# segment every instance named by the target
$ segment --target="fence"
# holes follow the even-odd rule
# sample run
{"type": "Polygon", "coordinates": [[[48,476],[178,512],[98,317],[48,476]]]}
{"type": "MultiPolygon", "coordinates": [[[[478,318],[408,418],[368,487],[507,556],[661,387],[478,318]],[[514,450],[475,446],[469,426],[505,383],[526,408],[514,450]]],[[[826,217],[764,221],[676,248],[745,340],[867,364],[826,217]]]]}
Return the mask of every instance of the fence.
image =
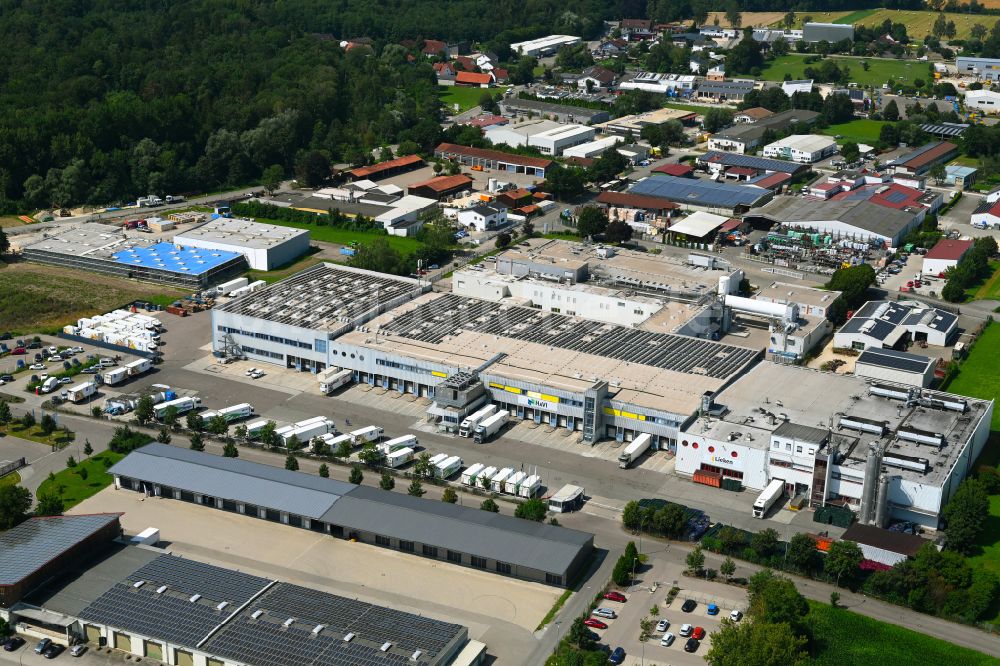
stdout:
{"type": "Polygon", "coordinates": [[[129,354],[153,360],[157,356],[157,352],[143,351],[120,345],[111,344],[104,341],[60,332],[58,335],[59,338],[74,342],[96,346],[119,354],[129,354]]]}
{"type": "Polygon", "coordinates": [[[0,478],[1,478],[25,466],[26,466],[26,459],[22,457],[18,459],[0,466],[0,478]]]}

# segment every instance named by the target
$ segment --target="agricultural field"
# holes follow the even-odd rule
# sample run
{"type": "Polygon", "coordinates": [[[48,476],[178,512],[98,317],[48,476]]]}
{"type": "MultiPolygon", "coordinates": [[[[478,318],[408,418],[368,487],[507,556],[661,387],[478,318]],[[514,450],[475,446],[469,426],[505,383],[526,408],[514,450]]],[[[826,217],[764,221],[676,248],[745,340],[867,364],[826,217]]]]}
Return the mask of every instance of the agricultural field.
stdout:
{"type": "MultiPolygon", "coordinates": [[[[832,56],[827,57],[841,67],[847,66],[850,70],[850,80],[862,86],[872,86],[879,87],[890,79],[897,83],[904,82],[912,84],[915,78],[928,79],[927,63],[880,58],[852,58],[832,56]],[[869,66],[867,72],[863,67],[862,62],[867,62],[869,66]]],[[[770,61],[759,78],[774,81],[782,81],[787,73],[793,79],[803,79],[806,66],[817,67],[820,63],[804,64],[805,55],[789,54],[770,61]]]]}
{"type": "Polygon", "coordinates": [[[895,625],[882,622],[822,603],[809,601],[810,609],[809,620],[818,644],[818,652],[810,662],[819,666],[867,666],[878,663],[887,664],[900,664],[914,662],[914,655],[920,655],[918,663],[942,666],[971,666],[995,664],[996,660],[982,653],[965,648],[895,625]]]}
{"type": "Polygon", "coordinates": [[[167,304],[185,295],[185,291],[160,285],[145,284],[124,279],[71,269],[25,263],[7,264],[0,262],[0,319],[0,331],[10,331],[16,333],[32,333],[60,329],[82,317],[109,311],[135,300],[146,300],[161,304],[167,304]]]}
{"type": "Polygon", "coordinates": [[[883,121],[863,119],[856,119],[848,122],[830,126],[820,131],[821,134],[832,136],[842,136],[837,141],[841,144],[848,141],[873,145],[878,141],[883,121]]]}
{"type": "MultiPolygon", "coordinates": [[[[741,27],[780,27],[786,12],[741,12],[741,27]]],[[[794,28],[801,28],[804,17],[812,17],[812,21],[819,22],[839,22],[838,19],[857,12],[836,11],[838,12],[804,12],[796,13],[796,20],[794,28]]],[[[718,19],[719,26],[730,27],[724,11],[718,12],[709,12],[707,24],[712,25],[718,19]]]]}
{"type": "Polygon", "coordinates": [[[478,105],[479,101],[483,94],[487,92],[495,96],[499,94],[503,94],[507,88],[503,86],[486,89],[472,87],[456,86],[439,86],[439,98],[449,112],[453,112],[455,103],[459,108],[459,113],[464,112],[478,105]]]}
{"type": "MultiPolygon", "coordinates": [[[[994,399],[1000,396],[1000,325],[992,324],[983,333],[975,343],[967,359],[963,362],[957,375],[946,388],[950,392],[985,399],[994,399]]],[[[992,427],[994,431],[1000,432],[1000,410],[994,410],[992,427]]]]}
{"type": "MultiPolygon", "coordinates": [[[[908,36],[915,42],[920,42],[923,37],[932,33],[932,27],[937,17],[937,13],[929,11],[909,11],[880,9],[855,22],[865,26],[872,26],[881,25],[887,18],[895,23],[902,23],[906,26],[908,36]]],[[[946,13],[945,18],[950,21],[954,21],[957,29],[956,37],[960,39],[966,39],[970,37],[970,32],[973,25],[980,23],[987,27],[991,27],[996,21],[996,17],[972,14],[946,13]]],[[[1000,1],[994,0],[994,6],[1000,5],[1000,1]]]]}
{"type": "MultiPolygon", "coordinates": [[[[871,15],[879,11],[879,9],[866,9],[851,12],[830,22],[839,24],[852,25],[860,23],[871,15]]],[[[801,13],[796,16],[798,22],[800,16],[804,17],[807,14],[801,13]]]]}

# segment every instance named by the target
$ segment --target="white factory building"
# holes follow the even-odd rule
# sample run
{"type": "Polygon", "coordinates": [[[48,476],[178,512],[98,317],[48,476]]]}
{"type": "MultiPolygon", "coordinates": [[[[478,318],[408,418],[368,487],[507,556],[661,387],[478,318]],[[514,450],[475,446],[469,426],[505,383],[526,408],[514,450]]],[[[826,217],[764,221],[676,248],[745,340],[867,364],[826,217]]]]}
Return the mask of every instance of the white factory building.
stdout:
{"type": "Polygon", "coordinates": [[[958,318],[955,314],[916,302],[868,301],[834,334],[834,347],[861,350],[872,348],[900,349],[909,341],[924,341],[931,345],[947,346],[958,335],[958,318]]]}
{"type": "Polygon", "coordinates": [[[482,203],[472,207],[459,210],[457,216],[458,223],[464,227],[473,228],[478,231],[484,231],[501,227],[507,224],[507,207],[482,203]]]}
{"type": "Polygon", "coordinates": [[[576,124],[563,124],[546,120],[529,120],[521,123],[489,127],[483,135],[489,142],[495,145],[503,144],[514,147],[531,146],[538,148],[543,154],[555,156],[562,155],[565,149],[591,142],[596,133],[594,128],[576,124]]]}
{"type": "Polygon", "coordinates": [[[938,528],[941,510],[973,467],[987,440],[994,403],[854,376],[841,375],[765,361],[752,368],[706,402],[699,417],[686,424],[679,436],[675,470],[681,476],[739,479],[749,489],[760,490],[776,479],[783,480],[788,497],[801,496],[807,506],[843,505],[857,512],[861,523],[885,526],[889,518],[910,520],[930,528],[938,528]]]}
{"type": "Polygon", "coordinates": [[[308,251],[310,242],[309,230],[260,223],[246,219],[218,217],[175,236],[173,241],[176,245],[229,251],[244,254],[251,269],[268,271],[288,264],[308,251]]]}
{"type": "Polygon", "coordinates": [[[767,158],[773,158],[789,160],[798,163],[811,164],[819,161],[836,153],[838,149],[836,141],[831,137],[819,135],[791,135],[764,146],[762,155],[767,158]]]}
{"type": "Polygon", "coordinates": [[[561,35],[549,35],[549,36],[521,42],[513,43],[509,46],[514,53],[528,56],[537,57],[555,54],[562,46],[574,45],[581,42],[581,38],[577,36],[561,35]]]}
{"type": "Polygon", "coordinates": [[[607,150],[624,141],[624,138],[620,136],[609,136],[568,148],[563,151],[563,157],[592,158],[599,156],[607,150]]]}

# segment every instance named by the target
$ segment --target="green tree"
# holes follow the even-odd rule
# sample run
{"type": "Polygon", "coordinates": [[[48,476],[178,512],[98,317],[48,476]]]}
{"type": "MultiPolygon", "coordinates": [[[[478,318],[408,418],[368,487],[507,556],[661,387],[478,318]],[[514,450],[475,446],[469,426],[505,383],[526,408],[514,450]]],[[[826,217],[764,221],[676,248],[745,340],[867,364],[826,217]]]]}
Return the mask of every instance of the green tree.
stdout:
{"type": "Polygon", "coordinates": [[[735,572],[736,568],[735,562],[731,558],[727,557],[723,562],[720,568],[720,572],[729,580],[735,572]]]}
{"type": "Polygon", "coordinates": [[[442,497],[442,501],[447,503],[454,504],[458,503],[458,494],[454,489],[449,487],[444,490],[442,497]]]}
{"type": "Polygon", "coordinates": [[[701,570],[704,565],[705,557],[700,545],[697,545],[686,557],[686,564],[689,572],[693,573],[701,570]]]}
{"type": "Polygon", "coordinates": [[[702,125],[705,131],[711,133],[715,133],[732,124],[734,115],[733,111],[724,108],[712,107],[707,110],[704,115],[702,125]]]}
{"type": "Polygon", "coordinates": [[[21,426],[25,429],[29,430],[35,427],[36,421],[33,411],[28,411],[22,416],[20,420],[21,426]]]}
{"type": "Polygon", "coordinates": [[[777,576],[769,569],[764,569],[751,577],[748,586],[749,600],[748,613],[755,622],[779,624],[783,623],[788,624],[797,636],[809,636],[808,604],[804,597],[800,594],[790,580],[777,576]]]}
{"type": "Polygon", "coordinates": [[[731,0],[725,4],[725,15],[728,25],[733,28],[738,29],[742,27],[742,17],[740,5],[736,1],[731,0]]]}
{"type": "Polygon", "coordinates": [[[836,270],[825,287],[831,290],[840,291],[848,306],[855,309],[864,303],[867,299],[868,289],[875,281],[875,272],[872,266],[865,264],[836,270]]]}
{"type": "Polygon", "coordinates": [[[228,423],[224,416],[220,415],[215,415],[208,420],[207,427],[208,432],[212,434],[220,437],[226,434],[228,430],[228,423]]]}
{"type": "Polygon", "coordinates": [[[147,395],[140,397],[135,409],[135,419],[140,425],[144,425],[152,420],[154,415],[154,404],[152,398],[147,395]]]}
{"type": "Polygon", "coordinates": [[[838,586],[841,581],[850,582],[859,571],[863,556],[861,549],[856,542],[840,540],[832,543],[827,553],[824,564],[824,571],[835,578],[838,586]]]}
{"type": "Polygon", "coordinates": [[[299,181],[308,187],[313,188],[320,186],[328,180],[331,174],[329,158],[321,152],[317,150],[311,150],[303,153],[296,162],[295,169],[296,176],[299,181]]]}
{"type": "Polygon", "coordinates": [[[6,401],[0,400],[0,425],[6,426],[12,422],[13,418],[9,405],[6,401]]]}
{"type": "Polygon", "coordinates": [[[238,441],[243,442],[248,441],[248,430],[245,424],[240,424],[235,428],[234,432],[234,436],[238,441]]]}
{"type": "Polygon", "coordinates": [[[89,475],[88,469],[86,467],[80,466],[76,473],[79,475],[82,480],[86,481],[89,475]]]}
{"type": "Polygon", "coordinates": [[[73,456],[72,455],[67,458],[66,464],[67,468],[71,469],[76,467],[78,463],[77,462],[73,456]]]}
{"type": "Polygon", "coordinates": [[[518,518],[539,522],[543,521],[547,512],[547,506],[544,501],[537,498],[531,498],[517,505],[514,515],[518,518]]]}
{"type": "Polygon", "coordinates": [[[205,448],[202,435],[198,432],[194,432],[190,437],[190,449],[193,450],[203,452],[205,448]]]}
{"type": "Polygon", "coordinates": [[[637,501],[629,501],[623,509],[622,516],[623,526],[629,530],[639,530],[642,513],[642,509],[637,501]]]}
{"type": "Polygon", "coordinates": [[[384,453],[373,443],[367,443],[362,448],[358,456],[360,461],[370,467],[375,467],[383,463],[384,453]]]}
{"type": "Polygon", "coordinates": [[[85,443],[83,449],[83,453],[88,457],[92,455],[94,450],[88,439],[85,439],[85,443]]]}
{"type": "Polygon", "coordinates": [[[939,186],[944,182],[946,175],[946,169],[943,162],[938,162],[932,166],[929,172],[930,177],[934,179],[939,186]]]}
{"type": "Polygon", "coordinates": [[[235,458],[239,457],[239,452],[238,447],[232,441],[225,443],[223,450],[223,456],[229,458],[235,458]]]}
{"type": "Polygon", "coordinates": [[[93,418],[100,419],[103,415],[103,411],[99,405],[92,405],[91,410],[91,414],[93,418]]]}
{"type": "Polygon", "coordinates": [[[750,547],[761,556],[766,557],[772,554],[777,548],[779,536],[776,530],[772,528],[767,528],[754,534],[751,540],[750,547]]]}
{"type": "Polygon", "coordinates": [[[291,471],[298,471],[299,467],[298,458],[294,454],[290,453],[286,455],[285,464],[285,469],[291,471]]]}
{"type": "Polygon", "coordinates": [[[508,247],[511,243],[513,239],[510,233],[506,232],[502,232],[496,235],[495,242],[496,248],[501,249],[508,247]]]}
{"type": "Polygon", "coordinates": [[[421,497],[427,492],[422,488],[422,484],[418,478],[414,478],[408,488],[408,495],[417,497],[421,497]]]}
{"type": "Polygon", "coordinates": [[[281,165],[275,164],[265,169],[261,177],[261,183],[268,195],[273,195],[279,189],[284,176],[284,170],[281,165]]]}
{"type": "Polygon", "coordinates": [[[568,641],[583,650],[589,650],[593,648],[594,641],[590,637],[592,633],[584,624],[584,618],[578,615],[571,624],[567,637],[568,641]]]}
{"type": "Polygon", "coordinates": [[[352,447],[350,443],[346,439],[338,444],[338,449],[335,455],[340,458],[347,458],[350,456],[352,447]]]}
{"type": "Polygon", "coordinates": [[[577,221],[577,230],[580,235],[584,237],[591,237],[603,234],[608,224],[608,218],[604,210],[596,206],[585,206],[579,213],[577,221]]]}
{"type": "Polygon", "coordinates": [[[330,474],[328,464],[324,463],[320,465],[318,472],[319,476],[323,478],[329,478],[330,474]]]}
{"type": "Polygon", "coordinates": [[[386,470],[382,472],[379,484],[379,487],[383,490],[390,490],[394,489],[395,485],[395,477],[386,470]]]}
{"type": "Polygon", "coordinates": [[[967,479],[961,483],[942,513],[946,525],[945,532],[945,547],[953,551],[964,554],[972,552],[978,538],[982,533],[989,514],[989,498],[983,483],[977,479],[967,479]]]}
{"type": "Polygon", "coordinates": [[[839,601],[841,597],[840,593],[836,591],[832,591],[830,594],[830,603],[831,607],[836,608],[838,607],[839,601]]]}
{"type": "Polygon", "coordinates": [[[813,571],[817,568],[820,556],[817,550],[815,541],[808,535],[804,533],[797,533],[790,540],[787,547],[787,561],[795,570],[805,573],[809,573],[813,571]]]}
{"type": "Polygon", "coordinates": [[[856,162],[860,156],[860,150],[858,144],[853,141],[845,141],[840,148],[840,155],[846,162],[851,163],[856,162]]]}
{"type": "Polygon", "coordinates": [[[793,633],[789,625],[754,621],[736,623],[724,621],[719,629],[713,632],[711,646],[704,659],[712,666],[804,666],[809,663],[806,639],[793,633]]]}
{"type": "Polygon", "coordinates": [[[499,512],[499,507],[496,501],[492,498],[488,498],[482,502],[480,506],[481,510],[497,513],[499,512]]]}
{"type": "Polygon", "coordinates": [[[0,228],[0,255],[3,255],[10,251],[10,244],[8,238],[6,234],[2,228],[0,228]]]}
{"type": "Polygon", "coordinates": [[[24,520],[32,504],[32,494],[25,488],[18,485],[0,485],[0,531],[10,529],[24,520]]]}
{"type": "Polygon", "coordinates": [[[883,119],[890,122],[897,122],[900,118],[899,110],[895,100],[893,98],[885,107],[882,112],[883,119]]]}
{"type": "Polygon", "coordinates": [[[683,507],[674,503],[670,503],[656,511],[652,522],[654,529],[669,538],[677,538],[682,534],[686,524],[683,507]]]}
{"type": "Polygon", "coordinates": [[[417,476],[429,476],[431,472],[430,454],[426,452],[420,453],[416,462],[413,467],[413,473],[417,476]]]}
{"type": "Polygon", "coordinates": [[[54,516],[61,515],[64,510],[64,503],[61,497],[57,494],[53,492],[39,493],[35,514],[39,516],[54,516]]]}
{"type": "Polygon", "coordinates": [[[172,405],[165,409],[163,417],[163,424],[170,428],[174,428],[177,425],[179,417],[178,408],[172,405]]]}
{"type": "Polygon", "coordinates": [[[157,437],[157,442],[169,444],[171,440],[171,435],[169,431],[166,426],[160,427],[157,437]]]}
{"type": "Polygon", "coordinates": [[[633,228],[623,220],[613,220],[609,222],[605,231],[605,240],[610,243],[623,243],[631,239],[633,234],[633,228]]]}
{"type": "Polygon", "coordinates": [[[198,412],[190,411],[186,416],[186,423],[189,430],[193,432],[199,432],[203,431],[205,427],[204,419],[198,412]]]}
{"type": "Polygon", "coordinates": [[[353,465],[350,472],[349,477],[349,482],[356,485],[360,485],[363,480],[363,474],[361,468],[357,465],[353,465]]]}

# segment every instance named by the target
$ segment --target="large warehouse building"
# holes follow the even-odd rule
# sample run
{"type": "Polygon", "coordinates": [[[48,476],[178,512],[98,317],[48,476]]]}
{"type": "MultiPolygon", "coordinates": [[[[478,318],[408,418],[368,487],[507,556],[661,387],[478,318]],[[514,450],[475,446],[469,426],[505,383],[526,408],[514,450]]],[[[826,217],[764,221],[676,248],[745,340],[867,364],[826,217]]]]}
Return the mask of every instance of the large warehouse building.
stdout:
{"type": "Polygon", "coordinates": [[[889,516],[937,529],[941,510],[973,467],[988,438],[994,402],[971,399],[914,387],[763,361],[716,395],[702,415],[684,428],[676,460],[676,472],[712,483],[711,478],[735,478],[751,489],[762,489],[775,479],[783,480],[789,497],[800,496],[814,508],[830,505],[846,506],[858,512],[860,522],[885,526],[889,516]]]}
{"type": "Polygon", "coordinates": [[[116,487],[190,502],[339,537],[390,548],[523,579],[565,587],[586,561],[593,548],[593,535],[556,526],[528,522],[513,517],[352,484],[237,459],[221,457],[156,443],[135,451],[111,468],[116,487]]]}
{"type": "Polygon", "coordinates": [[[247,270],[246,260],[241,253],[220,249],[200,249],[164,242],[152,242],[125,234],[122,230],[100,224],[88,223],[61,230],[21,248],[25,259],[39,263],[72,268],[144,281],[200,290],[247,270]]]}
{"type": "Polygon", "coordinates": [[[686,210],[700,210],[728,215],[743,213],[771,201],[774,193],[769,190],[751,185],[740,185],[709,180],[653,174],[639,181],[628,190],[631,193],[661,198],[677,204],[686,210]]]}
{"type": "Polygon", "coordinates": [[[174,237],[174,244],[213,250],[223,250],[241,254],[246,257],[251,269],[268,271],[290,263],[308,251],[310,240],[309,230],[259,223],[252,220],[219,217],[174,237]]]}

